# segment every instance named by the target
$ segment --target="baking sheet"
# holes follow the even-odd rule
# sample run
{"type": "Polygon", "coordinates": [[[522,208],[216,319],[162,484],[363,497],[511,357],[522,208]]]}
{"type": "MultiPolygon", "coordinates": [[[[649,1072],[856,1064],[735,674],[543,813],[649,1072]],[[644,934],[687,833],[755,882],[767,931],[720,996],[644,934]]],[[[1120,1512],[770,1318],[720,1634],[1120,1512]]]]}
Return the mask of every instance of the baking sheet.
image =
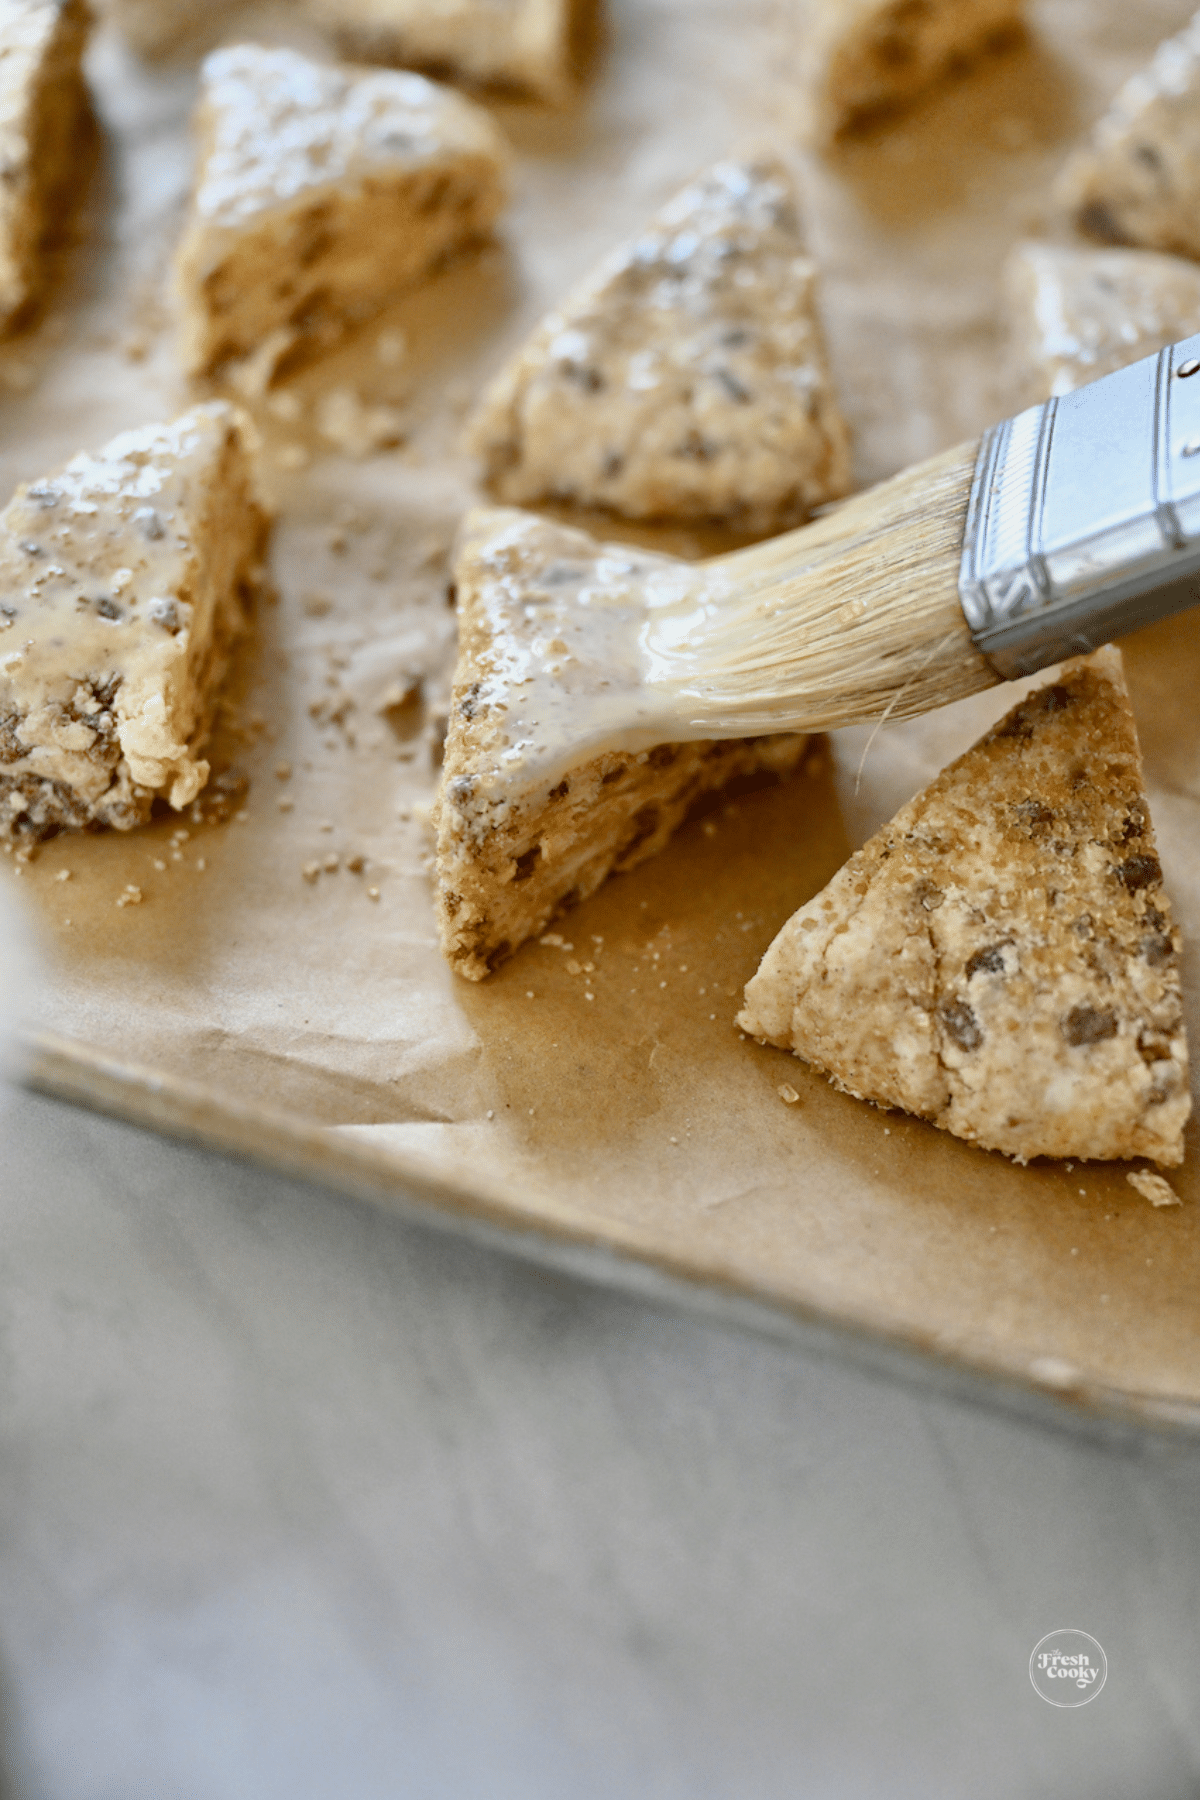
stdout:
{"type": "MultiPolygon", "coordinates": [[[[732,1025],[742,987],[777,928],[899,804],[1014,700],[1006,689],[913,724],[837,735],[788,784],[723,803],[646,867],[612,882],[559,928],[571,949],[532,945],[481,987],[454,980],[436,952],[423,822],[454,641],[445,554],[473,481],[457,440],[471,394],[552,300],[708,159],[796,135],[799,7],[767,0],[614,0],[588,103],[570,117],[497,108],[518,149],[515,202],[498,248],[454,267],[320,365],[297,374],[273,409],[256,400],[265,482],[281,513],[273,550],[278,602],[264,607],[232,681],[217,751],[250,781],[231,817],[207,824],[168,818],[135,835],[53,840],[13,882],[36,924],[49,977],[38,1008],[43,1080],[133,1111],[245,1147],[257,1113],[325,1178],[362,1169],[441,1210],[631,1252],[662,1269],[1065,1393],[1094,1393],[1188,1418],[1200,1402],[1200,1199],[1193,1129],[1177,1208],[1155,1212],[1112,1166],[1017,1168],[914,1121],[851,1101],[787,1056],[742,1041],[732,1025]],[[334,448],[376,434],[406,441],[365,457],[334,448]],[[418,674],[424,701],[400,704],[418,674]]],[[[1045,225],[1048,174],[1121,77],[1188,16],[1188,5],[1055,0],[1034,9],[1032,39],[881,136],[804,170],[835,367],[865,483],[977,431],[1021,402],[1005,363],[996,275],[1013,240],[1045,225]]],[[[0,356],[0,488],[51,469],[78,448],[183,406],[161,283],[187,189],[192,68],[144,70],[105,32],[90,64],[106,136],[81,235],[44,327],[0,356]]],[[[1200,620],[1185,617],[1132,639],[1127,658],[1166,875],[1190,946],[1200,941],[1200,743],[1192,722],[1200,669],[1200,620]]],[[[636,538],[688,555],[722,547],[713,535],[640,531],[636,538]]],[[[255,16],[257,35],[298,38],[279,8],[255,16]]],[[[1190,947],[1184,966],[1194,1034],[1200,969],[1190,947]]]]}

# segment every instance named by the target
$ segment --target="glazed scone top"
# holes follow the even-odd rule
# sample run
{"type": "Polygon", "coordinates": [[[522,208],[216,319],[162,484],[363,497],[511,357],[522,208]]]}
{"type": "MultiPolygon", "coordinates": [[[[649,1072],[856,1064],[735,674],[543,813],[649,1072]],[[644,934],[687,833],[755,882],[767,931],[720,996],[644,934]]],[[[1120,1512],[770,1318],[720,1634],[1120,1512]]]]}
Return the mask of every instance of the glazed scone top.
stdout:
{"type": "Polygon", "coordinates": [[[88,795],[80,760],[97,736],[89,721],[110,706],[134,781],[155,789],[172,782],[172,805],[186,805],[208,773],[175,734],[168,702],[186,699],[197,548],[192,531],[200,493],[235,427],[236,415],[227,404],[215,402],[194,409],[169,425],[154,425],[122,433],[97,454],[80,453],[55,477],[21,487],[0,517],[0,764],[6,773],[68,780],[89,798],[99,797],[110,772],[99,764],[95,772],[96,795],[88,795]]]}
{"type": "Polygon", "coordinates": [[[462,735],[473,767],[490,770],[483,785],[490,794],[551,789],[569,770],[606,753],[639,755],[661,745],[793,732],[797,729],[797,692],[790,680],[780,681],[773,656],[767,679],[739,689],[728,682],[749,653],[752,673],[765,630],[788,609],[787,580],[803,572],[804,534],[782,536],[771,543],[697,563],[624,544],[599,542],[587,533],[515,508],[481,507],[467,513],[455,561],[462,646],[475,677],[454,702],[468,723],[462,735]]]}
{"type": "Polygon", "coordinates": [[[654,606],[669,606],[691,591],[692,567],[668,556],[615,544],[599,544],[587,534],[514,509],[481,508],[468,515],[456,564],[461,606],[466,601],[464,631],[474,634],[473,683],[454,700],[465,721],[477,798],[490,806],[503,805],[512,795],[552,786],[566,771],[613,746],[637,751],[690,734],[664,712],[662,699],[646,687],[647,661],[640,639],[654,606]]]}
{"type": "Polygon", "coordinates": [[[318,64],[294,51],[243,44],[213,52],[203,64],[202,103],[208,141],[193,201],[197,215],[208,224],[236,229],[264,210],[287,205],[305,192],[337,185],[362,172],[415,167],[435,155],[456,151],[503,157],[502,140],[485,112],[453,92],[412,72],[318,64]]]}

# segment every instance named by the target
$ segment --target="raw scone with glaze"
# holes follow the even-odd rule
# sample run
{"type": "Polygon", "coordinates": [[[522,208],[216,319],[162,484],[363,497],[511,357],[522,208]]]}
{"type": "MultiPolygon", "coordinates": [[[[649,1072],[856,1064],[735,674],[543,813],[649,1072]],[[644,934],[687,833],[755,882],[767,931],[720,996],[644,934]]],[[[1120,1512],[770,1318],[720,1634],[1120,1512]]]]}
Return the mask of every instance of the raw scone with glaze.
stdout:
{"type": "Polygon", "coordinates": [[[125,432],[95,455],[80,453],[58,475],[21,487],[0,518],[0,835],[38,838],[61,828],[110,826],[125,830],[145,820],[157,795],[180,809],[196,798],[210,771],[201,754],[231,645],[242,629],[264,547],[266,522],[254,495],[248,456],[236,413],[222,402],[196,407],[174,422],[125,432]]]}
{"type": "Polygon", "coordinates": [[[486,112],[461,96],[414,73],[321,65],[291,50],[237,44],[205,59],[198,115],[200,156],[189,221],[177,254],[176,275],[183,313],[182,354],[187,371],[198,374],[257,355],[269,367],[296,345],[328,343],[348,327],[373,315],[452,256],[486,237],[506,198],[507,150],[486,112]]]}
{"type": "Polygon", "coordinates": [[[1111,647],[1063,666],[1056,681],[1034,692],[894,817],[779,933],[746,991],[739,1027],[764,1042],[791,1049],[853,1095],[919,1115],[955,1135],[1023,1162],[1035,1156],[1106,1159],[1146,1156],[1166,1166],[1180,1163],[1191,1104],[1179,974],[1180,943],[1163,887],[1120,653],[1111,647]]]}
{"type": "Polygon", "coordinates": [[[641,750],[582,750],[602,743],[611,724],[627,743],[640,714],[637,630],[647,615],[647,592],[690,581],[691,564],[609,543],[514,509],[481,509],[468,517],[455,569],[461,635],[442,777],[435,808],[438,922],[444,953],[458,973],[479,981],[561,911],[590,895],[611,872],[630,869],[663,847],[698,798],[738,778],[783,776],[796,766],[807,740],[794,735],[718,742],[663,743],[647,723],[641,750]]]}
{"type": "Polygon", "coordinates": [[[394,63],[472,87],[507,91],[559,105],[569,100],[576,90],[575,39],[585,0],[304,0],[309,19],[330,32],[344,55],[365,61],[394,63]]]}
{"type": "Polygon", "coordinates": [[[1024,0],[816,0],[807,47],[807,89],[810,99],[809,139],[827,146],[843,135],[904,108],[947,77],[961,73],[985,55],[1013,44],[1023,33],[1024,0]]]}
{"type": "Polygon", "coordinates": [[[1103,241],[1133,245],[1200,259],[1200,17],[1198,13],[1182,32],[1160,44],[1150,65],[1129,79],[1092,132],[1090,142],[1070,157],[1057,184],[1058,197],[1084,231],[1103,241]]]}
{"type": "Polygon", "coordinates": [[[495,497],[518,505],[562,500],[631,517],[722,521],[761,535],[804,521],[814,507],[847,493],[851,480],[849,436],[834,393],[817,305],[818,269],[805,248],[793,180],[780,161],[720,162],[674,197],[637,240],[610,256],[580,289],[547,318],[487,391],[467,434],[495,497]]]}
{"type": "Polygon", "coordinates": [[[1030,242],[1018,245],[1009,258],[1004,279],[1014,357],[1031,402],[1062,395],[1200,331],[1200,268],[1184,259],[1141,250],[1080,248],[1030,242]]]}
{"type": "Polygon", "coordinates": [[[71,209],[79,187],[79,156],[91,128],[91,110],[80,65],[91,21],[85,0],[0,0],[0,156],[4,177],[0,187],[0,336],[25,322],[45,283],[47,247],[71,209]]]}

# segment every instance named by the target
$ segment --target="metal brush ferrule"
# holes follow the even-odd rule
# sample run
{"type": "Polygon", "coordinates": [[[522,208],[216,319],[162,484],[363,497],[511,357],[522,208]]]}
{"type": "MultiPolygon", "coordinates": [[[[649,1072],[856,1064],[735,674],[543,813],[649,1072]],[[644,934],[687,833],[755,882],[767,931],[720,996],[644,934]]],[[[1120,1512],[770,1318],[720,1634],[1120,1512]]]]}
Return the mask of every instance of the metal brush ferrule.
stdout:
{"type": "Polygon", "coordinates": [[[1200,335],[992,427],[982,439],[970,495],[959,584],[961,604],[977,647],[1005,680],[1030,673],[1200,602],[1200,335]]]}

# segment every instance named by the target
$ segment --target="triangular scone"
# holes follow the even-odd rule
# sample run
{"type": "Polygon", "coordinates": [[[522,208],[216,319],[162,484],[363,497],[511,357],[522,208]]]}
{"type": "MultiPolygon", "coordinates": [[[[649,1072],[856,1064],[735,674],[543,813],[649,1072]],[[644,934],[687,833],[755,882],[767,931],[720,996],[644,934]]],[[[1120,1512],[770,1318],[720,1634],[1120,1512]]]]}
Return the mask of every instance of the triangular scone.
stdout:
{"type": "Polygon", "coordinates": [[[1069,158],[1057,185],[1057,196],[1084,230],[1099,239],[1200,258],[1200,13],[1180,34],[1160,44],[1150,64],[1127,82],[1093,130],[1090,142],[1069,158]]]}
{"type": "Polygon", "coordinates": [[[332,32],[344,54],[364,60],[394,63],[474,87],[512,92],[559,104],[569,100],[576,88],[572,38],[581,0],[306,0],[306,11],[315,24],[332,32]]]}
{"type": "Polygon", "coordinates": [[[1024,1161],[1036,1156],[1108,1159],[1141,1156],[1177,1165],[1191,1105],[1179,975],[1179,942],[1162,889],[1136,734],[1118,651],[1109,648],[1064,666],[1056,682],[1036,691],[902,810],[781,930],[747,988],[740,1028],[758,1038],[791,1049],[858,1097],[911,1111],[966,1139],[1024,1161]]]}
{"type": "Polygon", "coordinates": [[[1200,268],[1184,259],[1141,250],[1078,248],[1031,242],[1018,245],[1008,260],[1005,281],[1014,355],[1032,401],[1064,394],[1200,331],[1200,268]]]}
{"type": "Polygon", "coordinates": [[[741,776],[783,774],[795,766],[807,741],[799,736],[675,744],[571,758],[571,748],[637,700],[637,662],[626,653],[646,615],[645,585],[689,568],[673,559],[595,540],[585,534],[515,510],[483,508],[468,516],[455,570],[460,627],[459,652],[440,786],[433,817],[437,844],[437,907],[443,951],[458,973],[478,981],[560,911],[591,894],[611,871],[630,869],[662,847],[699,797],[741,776]]]}
{"type": "Polygon", "coordinates": [[[79,188],[79,154],[91,117],[80,65],[90,22],[85,0],[2,0],[0,7],[0,159],[5,177],[0,185],[0,334],[21,323],[44,284],[46,244],[59,232],[79,188]]]}
{"type": "Polygon", "coordinates": [[[558,499],[634,517],[723,520],[763,534],[803,521],[814,507],[849,491],[849,438],[832,386],[817,308],[817,269],[804,247],[792,180],[780,162],[765,160],[719,163],[672,200],[637,241],[615,252],[561,308],[548,316],[486,394],[468,435],[496,497],[520,505],[558,499]]]}
{"type": "Polygon", "coordinates": [[[808,135],[813,142],[829,144],[845,133],[905,107],[944,78],[961,72],[983,55],[1012,43],[1023,29],[1024,0],[816,0],[805,57],[810,111],[808,135]]]}
{"type": "Polygon", "coordinates": [[[504,202],[508,152],[486,112],[461,96],[413,73],[320,65],[288,49],[240,45],[215,52],[205,60],[199,109],[200,158],[189,221],[176,258],[177,282],[184,310],[182,351],[186,367],[195,374],[250,355],[284,351],[302,338],[326,343],[348,325],[372,316],[446,259],[486,235],[504,202]]]}
{"type": "Polygon", "coordinates": [[[144,821],[157,794],[179,809],[196,797],[210,771],[200,756],[231,643],[241,629],[263,548],[265,521],[253,495],[248,457],[235,412],[221,402],[195,408],[171,424],[126,431],[95,455],[78,454],[59,475],[21,488],[0,517],[0,835],[42,836],[59,828],[104,825],[125,829],[144,821]]]}

